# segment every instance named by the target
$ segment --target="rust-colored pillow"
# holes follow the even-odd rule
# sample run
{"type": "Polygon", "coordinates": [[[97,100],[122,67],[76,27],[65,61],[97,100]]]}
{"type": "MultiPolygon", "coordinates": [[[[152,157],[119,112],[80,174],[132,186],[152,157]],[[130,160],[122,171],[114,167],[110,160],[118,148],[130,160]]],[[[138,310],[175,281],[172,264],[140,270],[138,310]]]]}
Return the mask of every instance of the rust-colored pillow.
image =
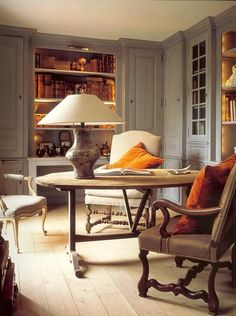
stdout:
{"type": "MultiPolygon", "coordinates": [[[[189,196],[186,203],[186,207],[194,209],[199,208],[204,208],[216,206],[218,205],[227,179],[230,172],[236,162],[236,154],[229,157],[216,166],[207,166],[202,169],[199,173],[194,182],[189,196]]],[[[179,234],[202,233],[209,233],[211,230],[214,218],[215,217],[210,216],[204,219],[200,218],[183,215],[177,224],[173,234],[179,234]]]]}
{"type": "Polygon", "coordinates": [[[133,168],[142,169],[151,168],[155,168],[161,165],[164,161],[164,159],[152,155],[146,151],[145,146],[143,143],[139,142],[138,144],[132,147],[117,161],[111,164],[107,164],[106,166],[108,169],[119,168],[133,168]]]}

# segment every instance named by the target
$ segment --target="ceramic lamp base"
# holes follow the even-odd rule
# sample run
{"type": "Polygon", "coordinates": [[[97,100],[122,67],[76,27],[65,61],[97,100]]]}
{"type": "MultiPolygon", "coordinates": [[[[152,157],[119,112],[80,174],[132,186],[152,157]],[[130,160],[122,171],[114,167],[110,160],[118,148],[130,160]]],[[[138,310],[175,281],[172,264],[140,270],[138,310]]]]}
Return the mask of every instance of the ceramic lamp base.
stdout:
{"type": "Polygon", "coordinates": [[[74,130],[74,143],[70,149],[66,152],[66,157],[72,165],[74,170],[74,178],[83,178],[85,179],[94,178],[94,174],[93,169],[95,163],[100,156],[100,151],[99,146],[93,144],[91,140],[92,132],[92,127],[79,127],[74,130]]]}

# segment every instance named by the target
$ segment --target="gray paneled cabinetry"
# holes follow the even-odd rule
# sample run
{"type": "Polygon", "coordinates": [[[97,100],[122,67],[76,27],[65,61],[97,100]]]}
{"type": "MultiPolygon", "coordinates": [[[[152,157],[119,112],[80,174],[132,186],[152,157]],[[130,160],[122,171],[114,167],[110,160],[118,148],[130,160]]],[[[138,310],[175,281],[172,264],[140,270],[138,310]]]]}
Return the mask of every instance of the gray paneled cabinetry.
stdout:
{"type": "Polygon", "coordinates": [[[0,36],[0,94],[0,137],[1,141],[0,152],[1,157],[23,157],[23,125],[24,127],[23,116],[24,112],[23,105],[24,100],[23,89],[23,39],[19,37],[5,36],[0,36]]]}
{"type": "Polygon", "coordinates": [[[187,160],[191,163],[200,165],[202,161],[207,161],[215,159],[215,74],[215,31],[214,22],[212,18],[209,17],[185,32],[187,39],[187,78],[186,82],[187,94],[186,110],[187,132],[187,160]]]}
{"type": "Polygon", "coordinates": [[[123,64],[125,68],[123,81],[125,96],[125,106],[126,130],[145,130],[158,135],[162,135],[163,127],[163,117],[161,104],[162,74],[162,66],[161,61],[162,51],[160,43],[156,42],[129,40],[122,39],[120,41],[123,46],[123,64]]]}
{"type": "MultiPolygon", "coordinates": [[[[0,159],[4,162],[3,166],[4,172],[11,173],[26,173],[26,161],[28,145],[28,124],[29,120],[28,111],[28,93],[29,89],[28,72],[29,68],[28,51],[28,40],[34,30],[30,29],[11,27],[1,25],[0,28],[0,111],[0,159]]],[[[7,187],[9,192],[22,193],[24,190],[22,183],[10,182],[7,187]]]]}
{"type": "MultiPolygon", "coordinates": [[[[184,88],[185,69],[184,67],[185,43],[183,33],[179,32],[167,40],[163,42],[164,52],[164,135],[163,142],[164,146],[165,168],[180,168],[184,165],[182,161],[184,154],[185,127],[184,110],[184,105],[185,99],[183,87],[184,88]]],[[[172,188],[170,189],[164,189],[163,192],[164,196],[169,198],[177,202],[181,202],[182,189],[176,188],[172,188]]]]}

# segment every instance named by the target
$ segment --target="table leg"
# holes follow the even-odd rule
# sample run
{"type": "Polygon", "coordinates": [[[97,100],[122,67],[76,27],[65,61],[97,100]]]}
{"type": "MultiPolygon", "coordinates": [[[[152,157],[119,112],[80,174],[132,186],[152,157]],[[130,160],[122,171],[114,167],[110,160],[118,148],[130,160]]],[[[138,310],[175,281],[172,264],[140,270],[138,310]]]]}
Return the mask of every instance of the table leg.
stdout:
{"type": "Polygon", "coordinates": [[[83,277],[79,263],[79,261],[78,256],[75,250],[76,250],[76,200],[76,194],[75,190],[69,190],[68,193],[68,200],[69,220],[69,249],[68,249],[71,262],[72,262],[74,268],[75,276],[79,278],[83,277]]]}
{"type": "Polygon", "coordinates": [[[142,214],[144,208],[150,194],[152,190],[151,189],[147,189],[144,194],[141,201],[139,206],[135,217],[134,220],[132,227],[132,230],[130,231],[134,232],[136,231],[138,223],[142,214]]]}

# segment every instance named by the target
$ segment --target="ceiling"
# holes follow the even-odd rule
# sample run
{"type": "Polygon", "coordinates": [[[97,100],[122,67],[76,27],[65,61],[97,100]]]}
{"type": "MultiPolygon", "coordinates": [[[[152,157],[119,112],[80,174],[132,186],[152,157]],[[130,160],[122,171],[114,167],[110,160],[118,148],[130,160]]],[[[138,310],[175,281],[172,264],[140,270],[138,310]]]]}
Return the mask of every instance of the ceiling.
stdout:
{"type": "Polygon", "coordinates": [[[215,16],[236,4],[236,1],[169,1],[147,0],[0,0],[0,24],[31,28],[35,28],[38,32],[89,37],[95,38],[110,39],[129,38],[162,41],[178,31],[184,31],[196,23],[208,16],[215,16]]]}

